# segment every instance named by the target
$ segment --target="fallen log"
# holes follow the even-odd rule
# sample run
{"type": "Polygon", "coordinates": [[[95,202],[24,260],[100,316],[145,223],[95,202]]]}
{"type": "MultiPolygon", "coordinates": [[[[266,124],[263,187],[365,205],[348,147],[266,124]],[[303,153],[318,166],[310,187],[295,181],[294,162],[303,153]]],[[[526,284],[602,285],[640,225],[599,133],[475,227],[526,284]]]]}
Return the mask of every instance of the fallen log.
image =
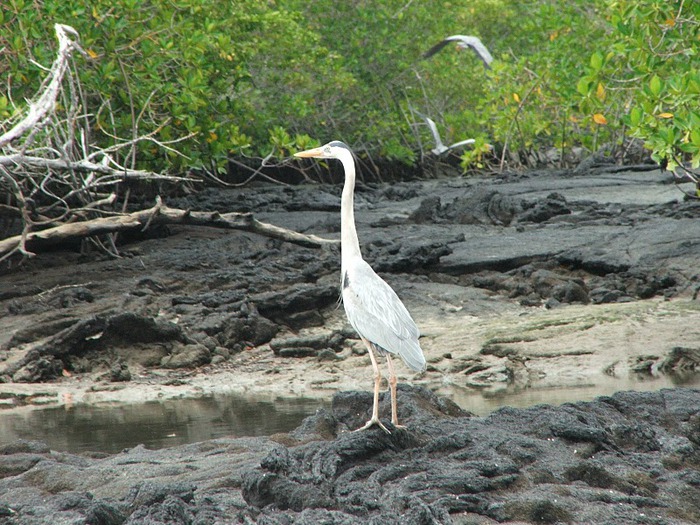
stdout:
{"type": "MultiPolygon", "coordinates": [[[[27,250],[38,250],[67,241],[100,235],[139,229],[145,231],[148,227],[157,225],[178,224],[240,230],[247,231],[307,247],[316,248],[337,244],[337,240],[326,239],[313,235],[308,235],[258,221],[251,213],[232,212],[228,213],[193,211],[167,207],[158,197],[156,205],[151,208],[127,214],[123,214],[64,224],[43,230],[25,234],[24,245],[27,250]]],[[[16,250],[23,243],[22,234],[0,240],[0,258],[16,250]]]]}

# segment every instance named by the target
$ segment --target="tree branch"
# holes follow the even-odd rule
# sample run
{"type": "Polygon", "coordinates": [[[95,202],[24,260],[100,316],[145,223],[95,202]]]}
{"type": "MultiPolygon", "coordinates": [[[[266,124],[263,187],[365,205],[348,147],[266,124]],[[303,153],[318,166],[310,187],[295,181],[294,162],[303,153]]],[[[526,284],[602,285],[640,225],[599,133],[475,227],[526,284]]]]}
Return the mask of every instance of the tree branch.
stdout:
{"type": "Polygon", "coordinates": [[[25,117],[11,129],[0,137],[0,147],[3,147],[23,135],[28,131],[34,131],[39,123],[55,108],[56,100],[60,90],[63,77],[69,64],[69,60],[73,50],[82,51],[78,43],[70,38],[78,39],[78,34],[72,27],[61,24],[55,24],[55,29],[59,44],[59,50],[45,81],[46,87],[36,101],[30,104],[29,109],[25,117]]]}
{"type": "Polygon", "coordinates": [[[262,235],[312,248],[319,248],[338,244],[337,240],[326,239],[313,235],[308,235],[258,221],[251,213],[240,213],[234,212],[222,214],[215,212],[200,212],[167,207],[158,198],[155,206],[149,209],[131,213],[66,224],[35,232],[27,233],[25,240],[19,235],[0,240],[0,260],[13,253],[23,244],[29,249],[35,250],[58,244],[67,240],[84,238],[99,235],[132,230],[143,230],[153,225],[178,224],[249,231],[262,235]]]}
{"type": "Polygon", "coordinates": [[[149,171],[124,168],[125,169],[117,169],[104,164],[98,164],[86,159],[74,161],[61,158],[54,159],[30,156],[16,153],[8,155],[0,155],[0,166],[24,166],[34,168],[45,168],[57,171],[76,171],[102,174],[114,177],[115,178],[104,183],[104,179],[100,179],[101,185],[116,183],[128,179],[138,179],[161,180],[172,182],[196,182],[200,180],[195,178],[164,175],[149,171]]]}

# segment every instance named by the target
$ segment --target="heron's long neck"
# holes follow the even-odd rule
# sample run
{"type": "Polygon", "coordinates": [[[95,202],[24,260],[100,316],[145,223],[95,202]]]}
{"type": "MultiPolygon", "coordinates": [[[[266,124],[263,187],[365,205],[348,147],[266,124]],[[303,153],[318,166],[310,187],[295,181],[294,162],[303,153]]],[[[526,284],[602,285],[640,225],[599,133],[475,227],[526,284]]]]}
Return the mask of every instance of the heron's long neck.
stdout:
{"type": "Polygon", "coordinates": [[[341,207],[341,261],[343,276],[348,262],[354,257],[361,257],[361,253],[354,218],[354,198],[355,176],[355,163],[352,155],[349,151],[338,159],[343,163],[345,174],[345,180],[342,194],[341,207]]]}

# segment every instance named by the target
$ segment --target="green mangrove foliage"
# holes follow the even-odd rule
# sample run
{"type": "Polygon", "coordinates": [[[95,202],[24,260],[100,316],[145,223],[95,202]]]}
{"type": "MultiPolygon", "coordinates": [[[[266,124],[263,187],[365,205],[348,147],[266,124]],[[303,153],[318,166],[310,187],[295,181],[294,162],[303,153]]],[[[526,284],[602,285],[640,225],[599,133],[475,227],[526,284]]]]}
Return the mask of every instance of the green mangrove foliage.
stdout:
{"type": "Polygon", "coordinates": [[[609,45],[591,55],[590,64],[585,75],[579,80],[579,91],[584,95],[583,108],[590,109],[589,102],[598,105],[595,98],[604,103],[608,92],[615,122],[627,128],[630,135],[643,140],[657,162],[666,162],[671,169],[685,157],[690,158],[695,169],[700,165],[700,2],[691,2],[623,0],[611,3],[609,21],[612,29],[609,45]]]}
{"type": "Polygon", "coordinates": [[[217,158],[221,168],[227,154],[270,153],[275,127],[299,128],[301,123],[322,121],[354,80],[342,70],[342,61],[321,45],[316,34],[305,28],[299,15],[256,0],[232,0],[224,3],[199,0],[150,1],[126,0],[10,0],[0,8],[0,49],[4,49],[0,70],[4,91],[0,111],[9,112],[7,100],[22,101],[37,90],[44,72],[33,63],[50,65],[55,51],[53,24],[57,21],[71,25],[80,33],[82,45],[92,59],[75,63],[97,128],[104,131],[107,142],[113,137],[132,138],[135,128],[142,135],[156,130],[163,141],[192,134],[192,139],[179,145],[188,159],[146,144],[139,153],[140,162],[153,169],[196,167],[217,158]]]}
{"type": "Polygon", "coordinates": [[[227,154],[285,157],[295,150],[332,139],[343,139],[357,150],[410,163],[433,148],[429,131],[418,112],[432,117],[446,143],[474,137],[478,144],[463,154],[463,167],[482,164],[489,143],[503,159],[523,158],[522,153],[555,149],[565,156],[575,146],[591,152],[624,144],[626,136],[642,139],[654,159],[674,165],[685,160],[700,163],[700,3],[681,0],[473,0],[469,2],[385,0],[338,2],[331,0],[229,0],[221,3],[202,0],[139,1],[131,0],[9,0],[0,7],[0,76],[6,80],[0,88],[0,118],[5,118],[37,90],[43,73],[35,64],[49,65],[55,51],[52,28],[56,21],[74,26],[91,58],[76,62],[91,116],[104,141],[156,131],[163,141],[192,134],[179,148],[187,158],[143,144],[137,158],[150,169],[173,170],[214,165],[223,170],[227,154]],[[478,35],[496,58],[488,72],[474,54],[451,46],[426,61],[421,56],[431,45],[450,34],[478,35]]]}

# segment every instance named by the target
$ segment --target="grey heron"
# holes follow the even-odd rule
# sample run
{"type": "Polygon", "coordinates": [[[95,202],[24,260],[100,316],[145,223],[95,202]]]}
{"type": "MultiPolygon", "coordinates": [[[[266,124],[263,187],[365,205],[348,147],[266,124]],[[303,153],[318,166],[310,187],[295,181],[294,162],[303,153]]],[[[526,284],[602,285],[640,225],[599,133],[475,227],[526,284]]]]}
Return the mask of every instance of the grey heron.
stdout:
{"type": "Polygon", "coordinates": [[[385,431],[390,432],[379,418],[379,392],[381,376],[376,356],[386,356],[391,400],[392,424],[400,429],[397,413],[396,387],[397,379],[391,358],[392,354],[400,356],[410,369],[420,372],[426,369],[426,361],[419,343],[419,331],[409,312],[394,291],[371,267],[362,257],[354,219],[354,192],[356,173],[354,156],[347,145],[339,141],[333,141],[320,147],[296,153],[295,157],[308,158],[339,159],[343,165],[345,177],[341,203],[341,293],[347,318],[367,348],[374,372],[374,391],[372,415],[365,425],[357,430],[365,430],[376,424],[385,431]]]}
{"type": "Polygon", "coordinates": [[[457,42],[457,47],[461,49],[471,48],[479,57],[483,61],[485,68],[490,68],[493,58],[488,50],[478,37],[463,35],[453,35],[448,37],[447,37],[428,50],[423,56],[423,58],[428,58],[436,54],[446,46],[452,42],[457,42]]]}
{"type": "Polygon", "coordinates": [[[468,139],[446,146],[442,141],[434,121],[425,115],[415,110],[412,110],[418,115],[425,120],[431,132],[436,146],[431,151],[434,155],[438,156],[457,148],[467,145],[475,143],[475,139],[468,139]]]}

